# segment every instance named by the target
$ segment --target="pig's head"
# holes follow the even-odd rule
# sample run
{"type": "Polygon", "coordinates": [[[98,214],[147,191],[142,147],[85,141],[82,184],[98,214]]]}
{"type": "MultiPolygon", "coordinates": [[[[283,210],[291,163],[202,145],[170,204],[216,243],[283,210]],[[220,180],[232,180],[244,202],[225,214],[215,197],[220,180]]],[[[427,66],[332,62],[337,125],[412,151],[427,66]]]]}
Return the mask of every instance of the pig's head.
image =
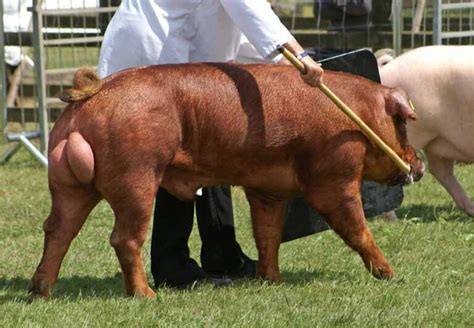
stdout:
{"type": "Polygon", "coordinates": [[[406,173],[401,170],[383,151],[373,144],[367,152],[365,162],[365,166],[364,175],[366,179],[391,184],[389,185],[406,184],[420,180],[424,172],[424,163],[417,158],[415,150],[408,144],[406,124],[407,120],[416,120],[416,115],[407,95],[401,88],[384,88],[383,93],[383,106],[375,111],[377,115],[376,119],[377,125],[374,129],[385,142],[390,147],[395,151],[400,158],[410,165],[411,169],[410,173],[406,173]]]}

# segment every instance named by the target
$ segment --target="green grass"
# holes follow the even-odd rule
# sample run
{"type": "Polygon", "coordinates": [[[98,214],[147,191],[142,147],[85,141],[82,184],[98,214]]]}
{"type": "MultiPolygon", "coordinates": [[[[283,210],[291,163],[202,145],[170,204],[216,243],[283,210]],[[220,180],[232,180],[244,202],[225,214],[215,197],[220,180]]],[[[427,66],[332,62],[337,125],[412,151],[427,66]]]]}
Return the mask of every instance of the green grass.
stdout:
{"type": "MultiPolygon", "coordinates": [[[[113,222],[112,212],[106,203],[102,203],[96,208],[66,255],[52,299],[28,304],[26,295],[27,285],[41,256],[43,239],[42,224],[49,210],[50,201],[47,189],[46,171],[36,163],[26,151],[22,150],[6,166],[0,166],[0,327],[64,327],[195,326],[286,327],[290,326],[323,327],[472,327],[474,320],[474,221],[455,208],[445,191],[428,175],[419,183],[406,189],[406,200],[397,213],[402,218],[393,224],[373,219],[369,224],[377,242],[396,270],[397,278],[388,282],[377,281],[366,272],[358,256],[347,248],[333,232],[325,232],[282,245],[280,253],[280,266],[285,282],[277,285],[248,280],[236,281],[231,288],[215,289],[208,286],[198,287],[191,291],[160,290],[156,301],[149,301],[124,297],[118,262],[108,242],[113,222]]],[[[246,252],[255,258],[256,253],[250,229],[248,209],[241,190],[234,188],[235,209],[238,238],[246,252]]],[[[474,195],[474,166],[457,166],[456,172],[469,194],[474,195]]],[[[194,228],[191,243],[193,257],[198,257],[199,239],[194,228]]],[[[145,261],[149,273],[149,239],[145,246],[145,261]]],[[[0,153],[7,147],[0,145],[0,153]]]]}

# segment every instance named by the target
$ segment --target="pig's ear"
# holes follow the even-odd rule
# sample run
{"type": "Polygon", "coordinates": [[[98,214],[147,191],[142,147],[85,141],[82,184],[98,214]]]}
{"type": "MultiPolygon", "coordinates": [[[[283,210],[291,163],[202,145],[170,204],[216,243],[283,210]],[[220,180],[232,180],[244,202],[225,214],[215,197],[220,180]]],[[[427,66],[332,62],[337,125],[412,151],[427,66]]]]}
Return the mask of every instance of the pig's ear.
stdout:
{"type": "Polygon", "coordinates": [[[388,114],[392,116],[397,115],[401,116],[405,120],[407,119],[416,120],[418,115],[414,112],[414,108],[406,93],[402,89],[398,88],[393,88],[395,89],[390,89],[388,94],[386,98],[386,110],[388,114]]]}

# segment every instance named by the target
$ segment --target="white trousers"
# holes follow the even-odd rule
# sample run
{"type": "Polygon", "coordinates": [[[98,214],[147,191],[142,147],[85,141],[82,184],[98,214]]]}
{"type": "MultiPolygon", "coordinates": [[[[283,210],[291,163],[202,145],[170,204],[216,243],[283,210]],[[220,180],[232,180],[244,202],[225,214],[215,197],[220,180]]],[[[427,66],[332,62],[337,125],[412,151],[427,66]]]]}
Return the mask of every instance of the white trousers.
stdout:
{"type": "Polygon", "coordinates": [[[243,31],[265,58],[278,44],[283,44],[293,38],[281,23],[264,0],[154,0],[149,1],[131,0],[124,0],[107,28],[100,54],[99,65],[99,75],[103,77],[123,69],[136,66],[170,63],[203,62],[221,62],[235,59],[243,31]]]}

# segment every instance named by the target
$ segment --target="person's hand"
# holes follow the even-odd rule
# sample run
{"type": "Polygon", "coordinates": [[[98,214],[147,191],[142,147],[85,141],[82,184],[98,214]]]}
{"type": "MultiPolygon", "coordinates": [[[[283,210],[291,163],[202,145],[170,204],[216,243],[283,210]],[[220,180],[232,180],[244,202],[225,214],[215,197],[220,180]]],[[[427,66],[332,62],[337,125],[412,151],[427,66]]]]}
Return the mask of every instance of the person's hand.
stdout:
{"type": "Polygon", "coordinates": [[[324,72],[320,64],[316,63],[310,56],[306,56],[300,59],[300,60],[304,65],[306,70],[306,74],[301,74],[301,76],[304,82],[311,86],[316,87],[317,87],[321,84],[322,80],[323,72],[324,72]]]}
{"type": "Polygon", "coordinates": [[[314,87],[318,87],[322,82],[323,69],[321,68],[320,64],[316,63],[301,46],[296,40],[292,40],[282,45],[297,57],[303,64],[305,68],[306,73],[301,75],[303,81],[309,85],[314,87]]]}

